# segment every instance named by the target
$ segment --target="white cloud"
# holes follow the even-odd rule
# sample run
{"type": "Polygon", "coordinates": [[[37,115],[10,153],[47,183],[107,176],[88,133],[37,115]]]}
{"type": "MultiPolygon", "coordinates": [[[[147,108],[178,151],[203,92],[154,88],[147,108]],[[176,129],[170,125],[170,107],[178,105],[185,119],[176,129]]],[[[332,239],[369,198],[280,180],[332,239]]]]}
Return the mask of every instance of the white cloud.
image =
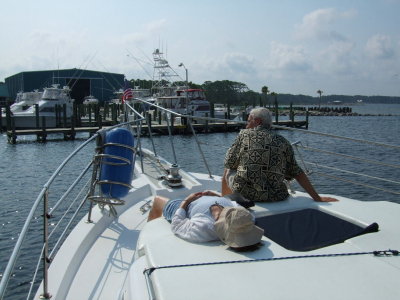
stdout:
{"type": "Polygon", "coordinates": [[[203,61],[202,66],[200,63],[197,67],[202,68],[204,73],[215,73],[224,76],[221,78],[229,78],[229,76],[234,75],[240,76],[248,74],[252,74],[255,70],[255,61],[253,57],[240,53],[227,53],[220,59],[211,59],[206,62],[203,61]]]}
{"type": "Polygon", "coordinates": [[[166,19],[158,19],[160,20],[155,20],[146,24],[145,27],[146,32],[151,34],[158,33],[164,29],[166,27],[167,23],[166,19]]]}
{"type": "Polygon", "coordinates": [[[348,76],[355,72],[355,67],[356,63],[353,55],[355,47],[355,44],[351,42],[335,42],[328,47],[321,51],[314,62],[314,69],[320,73],[324,73],[328,74],[333,73],[345,74],[348,76]]]}
{"type": "Polygon", "coordinates": [[[366,44],[366,51],[369,56],[373,58],[384,59],[392,58],[395,54],[395,50],[392,41],[390,37],[386,35],[382,35],[378,34],[373,36],[369,38],[366,44]]]}
{"type": "Polygon", "coordinates": [[[227,53],[229,54],[225,54],[224,58],[223,58],[221,66],[225,69],[229,70],[229,72],[236,73],[236,72],[250,74],[254,72],[255,71],[254,64],[254,58],[251,57],[247,55],[239,53],[227,53]]]}
{"type": "Polygon", "coordinates": [[[342,19],[349,18],[356,14],[352,11],[339,12],[335,9],[331,8],[327,8],[325,9],[319,9],[312,12],[304,16],[301,23],[295,27],[295,37],[300,40],[317,39],[341,41],[348,40],[345,36],[333,29],[335,24],[342,19]]]}
{"type": "Polygon", "coordinates": [[[112,72],[126,73],[130,76],[137,77],[139,73],[144,79],[148,77],[137,63],[130,58],[126,57],[128,53],[127,50],[133,51],[139,48],[147,48],[147,46],[154,43],[154,36],[160,34],[165,28],[167,24],[166,19],[159,19],[141,25],[140,28],[136,27],[132,32],[121,35],[112,35],[105,33],[100,38],[91,31],[83,29],[77,32],[70,30],[64,30],[61,35],[56,31],[51,29],[33,30],[17,45],[9,45],[7,57],[12,58],[2,64],[2,76],[7,77],[19,72],[35,70],[64,69],[70,68],[93,69],[112,72]],[[27,56],[28,52],[32,54],[27,56]]]}
{"type": "Polygon", "coordinates": [[[248,84],[257,76],[257,64],[255,58],[249,55],[242,53],[234,53],[230,52],[225,54],[217,59],[208,57],[202,59],[190,64],[189,71],[189,80],[194,82],[201,83],[208,80],[212,81],[219,80],[227,80],[243,82],[243,83],[248,84]]]}
{"type": "Polygon", "coordinates": [[[270,56],[267,62],[267,68],[284,71],[305,71],[310,70],[312,66],[303,48],[299,46],[291,46],[280,44],[276,42],[272,42],[271,47],[270,56]]]}
{"type": "Polygon", "coordinates": [[[86,31],[77,32],[65,32],[61,35],[55,32],[44,30],[34,30],[23,39],[20,44],[11,44],[8,56],[10,59],[2,64],[10,73],[6,75],[10,76],[14,73],[25,71],[62,68],[77,67],[84,62],[85,57],[82,57],[82,52],[87,54],[86,59],[96,51],[88,46],[89,37],[86,31]],[[25,54],[30,53],[30,55],[25,54]]]}

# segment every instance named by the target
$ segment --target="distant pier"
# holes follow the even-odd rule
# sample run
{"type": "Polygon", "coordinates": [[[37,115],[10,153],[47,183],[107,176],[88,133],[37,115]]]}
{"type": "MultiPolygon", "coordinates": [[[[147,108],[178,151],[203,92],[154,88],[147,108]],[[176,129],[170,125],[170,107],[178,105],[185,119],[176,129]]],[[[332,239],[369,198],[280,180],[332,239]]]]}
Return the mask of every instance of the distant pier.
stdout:
{"type": "MultiPolygon", "coordinates": [[[[16,144],[18,136],[36,136],[37,142],[46,142],[50,135],[62,134],[65,140],[74,140],[77,133],[88,133],[92,135],[100,129],[109,127],[118,124],[123,110],[121,106],[117,104],[108,104],[103,109],[96,105],[90,106],[86,106],[80,105],[75,108],[73,117],[68,120],[60,113],[56,128],[47,128],[45,117],[37,116],[36,124],[36,128],[20,129],[15,127],[13,123],[13,117],[7,114],[6,127],[8,142],[12,144],[16,144]]],[[[145,136],[149,134],[149,125],[152,134],[161,135],[169,134],[170,130],[172,134],[188,134],[192,133],[190,125],[185,118],[175,117],[171,114],[170,126],[169,130],[165,118],[160,111],[143,112],[147,121],[143,122],[141,135],[145,136]]],[[[232,132],[237,131],[245,127],[245,122],[238,122],[227,119],[218,119],[216,120],[204,120],[192,121],[191,124],[196,133],[232,132]]],[[[273,124],[281,126],[308,128],[308,116],[303,120],[294,120],[294,115],[293,111],[289,116],[289,120],[279,120],[278,115],[273,116],[273,124]]],[[[240,119],[246,120],[247,116],[244,112],[240,119]]]]}
{"type": "MultiPolygon", "coordinates": [[[[36,136],[36,140],[39,142],[46,142],[50,135],[61,134],[64,136],[64,140],[74,140],[77,133],[89,133],[90,136],[101,129],[111,127],[109,123],[105,126],[94,126],[58,128],[26,129],[17,129],[7,130],[8,143],[16,144],[18,136],[23,136],[30,135],[36,136]]],[[[225,122],[193,124],[191,124],[196,133],[234,132],[244,128],[246,125],[236,122],[229,121],[225,122]]],[[[167,123],[157,124],[152,123],[150,127],[152,134],[159,135],[165,135],[169,134],[167,123]]],[[[175,124],[169,128],[172,134],[187,134],[191,133],[191,129],[189,125],[175,124]]],[[[295,122],[290,121],[285,121],[273,122],[274,125],[293,127],[307,127],[307,121],[293,121],[295,122]]],[[[149,134],[148,123],[141,126],[141,136],[148,136],[149,134]]]]}

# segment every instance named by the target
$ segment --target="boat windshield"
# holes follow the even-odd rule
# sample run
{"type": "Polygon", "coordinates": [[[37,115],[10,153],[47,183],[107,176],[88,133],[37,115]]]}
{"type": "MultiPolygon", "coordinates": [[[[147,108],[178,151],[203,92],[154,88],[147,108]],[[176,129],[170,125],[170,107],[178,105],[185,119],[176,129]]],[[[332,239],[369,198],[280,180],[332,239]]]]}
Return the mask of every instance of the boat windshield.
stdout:
{"type": "Polygon", "coordinates": [[[42,98],[46,100],[57,100],[61,98],[64,98],[65,95],[61,90],[57,89],[45,89],[44,93],[42,98]]]}

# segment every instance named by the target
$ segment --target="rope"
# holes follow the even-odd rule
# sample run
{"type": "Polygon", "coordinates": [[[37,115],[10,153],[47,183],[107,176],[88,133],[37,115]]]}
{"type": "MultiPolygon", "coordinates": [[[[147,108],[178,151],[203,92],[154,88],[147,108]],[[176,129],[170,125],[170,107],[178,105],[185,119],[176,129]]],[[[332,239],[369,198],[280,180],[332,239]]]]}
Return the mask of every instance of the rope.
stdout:
{"type": "Polygon", "coordinates": [[[220,265],[224,264],[247,263],[260,262],[271,261],[284,260],[295,259],[310,258],[333,257],[346,256],[365,255],[370,254],[378,257],[383,256],[399,256],[399,250],[393,250],[389,249],[387,250],[378,250],[367,252],[340,253],[332,254],[324,254],[306,255],[294,256],[278,257],[255,259],[238,260],[228,261],[211,262],[190,264],[170,265],[162,266],[147,268],[143,271],[144,274],[151,275],[152,272],[158,269],[162,269],[179,268],[201,266],[220,265]]]}
{"type": "Polygon", "coordinates": [[[378,177],[368,175],[360,173],[350,171],[333,167],[328,166],[319,164],[317,163],[305,161],[305,163],[319,167],[325,168],[337,171],[354,175],[356,175],[373,179],[387,182],[396,184],[400,184],[400,182],[378,177]]]}
{"type": "Polygon", "coordinates": [[[343,179],[339,177],[331,175],[327,175],[327,174],[315,171],[313,173],[333,179],[345,182],[350,183],[357,185],[366,187],[371,188],[382,191],[398,195],[400,195],[400,192],[398,192],[381,188],[366,184],[349,180],[343,179]]]}
{"type": "Polygon", "coordinates": [[[296,131],[304,133],[317,135],[329,137],[346,140],[353,141],[361,143],[369,144],[379,146],[397,149],[400,149],[400,145],[395,145],[387,144],[376,142],[365,140],[352,138],[330,134],[324,133],[308,130],[301,129],[288,127],[283,126],[273,125],[274,128],[281,129],[285,130],[296,131]]]}
{"type": "Polygon", "coordinates": [[[399,168],[400,170],[400,165],[398,165],[388,164],[377,161],[365,159],[349,155],[341,154],[324,150],[306,146],[302,145],[297,147],[303,147],[306,150],[310,150],[323,153],[328,154],[339,156],[351,159],[362,161],[374,164],[391,167],[394,168],[399,168]]]}

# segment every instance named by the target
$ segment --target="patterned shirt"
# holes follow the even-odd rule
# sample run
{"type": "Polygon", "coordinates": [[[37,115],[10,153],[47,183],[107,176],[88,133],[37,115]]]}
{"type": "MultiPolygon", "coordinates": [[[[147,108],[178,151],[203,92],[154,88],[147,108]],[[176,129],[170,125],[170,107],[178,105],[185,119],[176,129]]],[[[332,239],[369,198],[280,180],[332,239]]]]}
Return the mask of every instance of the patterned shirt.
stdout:
{"type": "Polygon", "coordinates": [[[283,179],[291,179],[303,172],[296,162],[292,146],[285,138],[259,126],[252,129],[247,129],[241,130],[237,138],[227,152],[224,163],[225,168],[236,170],[236,174],[233,179],[232,191],[239,193],[244,197],[252,201],[269,202],[281,201],[288,197],[288,191],[283,179]]]}

